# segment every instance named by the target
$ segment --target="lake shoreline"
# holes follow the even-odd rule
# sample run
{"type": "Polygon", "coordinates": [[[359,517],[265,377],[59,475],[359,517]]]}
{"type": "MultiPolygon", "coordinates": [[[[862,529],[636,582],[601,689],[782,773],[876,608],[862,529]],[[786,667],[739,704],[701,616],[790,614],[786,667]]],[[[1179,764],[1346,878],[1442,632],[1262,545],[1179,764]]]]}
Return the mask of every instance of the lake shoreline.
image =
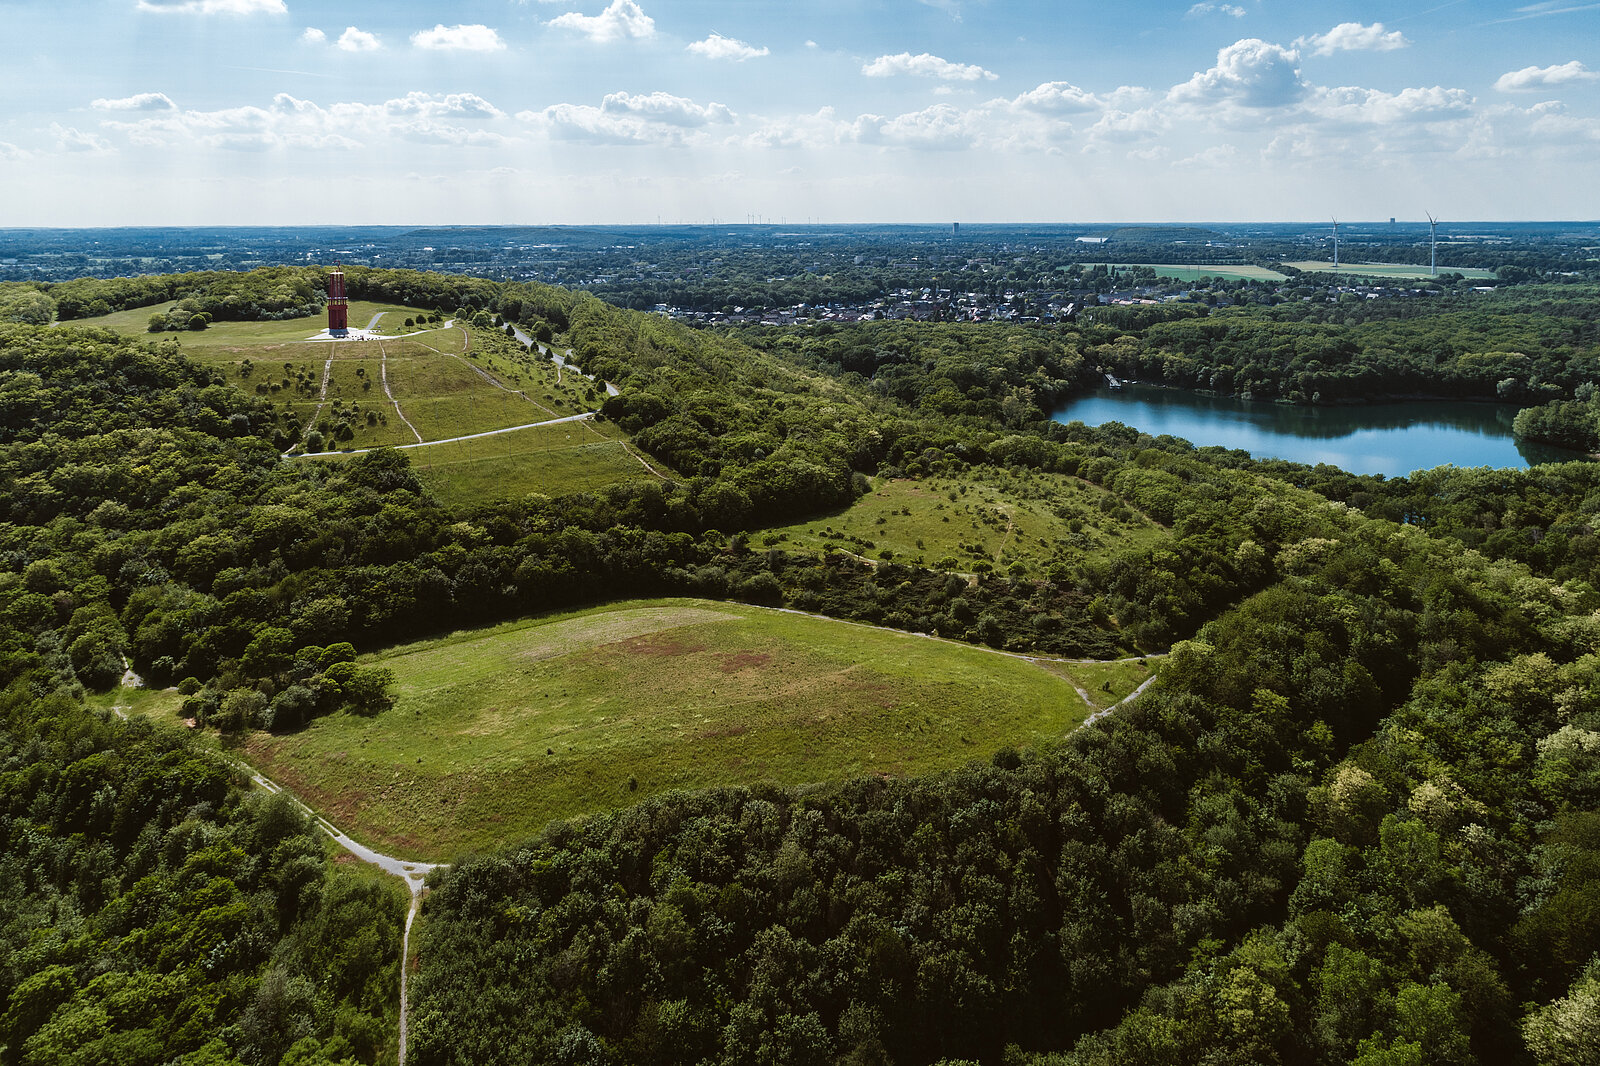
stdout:
{"type": "Polygon", "coordinates": [[[1078,421],[1091,425],[1119,422],[1155,436],[1167,435],[1188,440],[1198,447],[1214,446],[1241,450],[1258,459],[1280,459],[1309,465],[1328,464],[1355,473],[1396,477],[1439,466],[1523,468],[1547,463],[1588,460],[1583,453],[1515,439],[1513,426],[1519,405],[1481,398],[1389,397],[1383,401],[1328,404],[1294,404],[1129,380],[1118,388],[1102,387],[1081,394],[1052,409],[1050,419],[1063,424],[1078,421]]]}

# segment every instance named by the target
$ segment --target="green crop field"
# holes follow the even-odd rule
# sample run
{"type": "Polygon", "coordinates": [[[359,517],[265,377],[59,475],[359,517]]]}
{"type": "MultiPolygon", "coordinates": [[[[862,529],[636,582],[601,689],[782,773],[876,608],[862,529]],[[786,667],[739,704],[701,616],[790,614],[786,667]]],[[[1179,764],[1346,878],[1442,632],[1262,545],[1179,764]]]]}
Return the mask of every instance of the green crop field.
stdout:
{"type": "MultiPolygon", "coordinates": [[[[1384,278],[1411,279],[1426,279],[1432,276],[1430,269],[1427,265],[1385,264],[1354,264],[1342,263],[1336,268],[1330,261],[1295,261],[1285,265],[1304,271],[1345,274],[1384,278]]],[[[1487,269],[1439,266],[1438,274],[1459,274],[1468,279],[1493,279],[1496,273],[1487,269]]]]}
{"type": "Polygon", "coordinates": [[[1238,265],[1218,266],[1170,264],[1106,264],[1108,269],[1123,270],[1133,267],[1147,267],[1154,270],[1158,276],[1172,278],[1179,281],[1190,282],[1205,278],[1283,281],[1288,276],[1270,269],[1253,265],[1238,265]]]}
{"type": "Polygon", "coordinates": [[[530,835],[551,820],[624,806],[656,792],[734,784],[826,782],[867,774],[913,775],[956,766],[1009,745],[1032,746],[1060,737],[1083,722],[1090,708],[1063,678],[1035,662],[969,646],[756,607],[692,600],[663,600],[620,604],[465,633],[387,651],[369,659],[395,672],[398,700],[392,709],[368,718],[339,713],[292,735],[255,734],[245,743],[250,760],[359,839],[409,857],[440,860],[530,835]]]}
{"type": "Polygon", "coordinates": [[[844,511],[824,518],[775,528],[757,537],[763,545],[820,552],[830,547],[873,559],[886,558],[960,572],[1021,566],[1021,572],[1042,574],[1054,563],[1078,563],[1087,558],[1106,558],[1126,549],[1154,543],[1167,535],[1154,521],[1126,507],[1118,497],[1080,478],[1032,472],[1020,476],[996,467],[977,467],[957,478],[876,480],[873,490],[844,511]]]}

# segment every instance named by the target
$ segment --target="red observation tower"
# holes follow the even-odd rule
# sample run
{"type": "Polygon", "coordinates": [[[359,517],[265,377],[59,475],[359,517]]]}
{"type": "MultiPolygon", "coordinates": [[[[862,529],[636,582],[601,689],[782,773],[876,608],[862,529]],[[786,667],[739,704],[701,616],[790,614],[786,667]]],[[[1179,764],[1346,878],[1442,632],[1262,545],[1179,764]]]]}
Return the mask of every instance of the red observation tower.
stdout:
{"type": "Polygon", "coordinates": [[[348,309],[343,270],[337,267],[330,273],[328,285],[328,333],[333,336],[343,337],[348,335],[348,309]]]}

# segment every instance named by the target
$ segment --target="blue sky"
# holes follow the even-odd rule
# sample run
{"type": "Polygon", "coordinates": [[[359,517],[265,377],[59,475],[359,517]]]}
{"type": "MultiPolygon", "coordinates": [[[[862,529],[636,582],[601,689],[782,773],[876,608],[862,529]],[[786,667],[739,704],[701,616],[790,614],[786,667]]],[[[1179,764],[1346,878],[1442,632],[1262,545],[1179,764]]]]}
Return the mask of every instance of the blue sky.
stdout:
{"type": "Polygon", "coordinates": [[[1457,0],[1328,3],[1275,0],[1194,3],[1006,0],[470,0],[454,3],[271,0],[0,0],[9,54],[0,76],[0,225],[595,223],[742,221],[1230,221],[1338,218],[1556,219],[1600,217],[1600,3],[1457,0]]]}

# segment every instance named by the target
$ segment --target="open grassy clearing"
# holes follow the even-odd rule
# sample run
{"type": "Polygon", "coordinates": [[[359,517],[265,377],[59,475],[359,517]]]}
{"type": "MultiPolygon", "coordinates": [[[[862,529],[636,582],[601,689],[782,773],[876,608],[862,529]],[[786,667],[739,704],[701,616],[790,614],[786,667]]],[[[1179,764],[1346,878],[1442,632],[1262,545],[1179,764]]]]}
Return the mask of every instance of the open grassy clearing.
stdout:
{"type": "Polygon", "coordinates": [[[1145,516],[1128,508],[1120,498],[1080,478],[1037,473],[1015,474],[997,467],[977,467],[958,477],[876,480],[873,491],[844,511],[826,517],[769,530],[757,538],[764,545],[821,552],[831,546],[870,558],[888,558],[960,572],[1021,567],[1020,573],[1044,574],[1053,563],[1079,563],[1086,557],[1106,557],[1163,539],[1164,531],[1145,516]]]}
{"type": "Polygon", "coordinates": [[[1142,658],[1099,663],[1077,663],[1041,662],[1045,668],[1073,682],[1097,709],[1105,709],[1126,698],[1155,672],[1157,659],[1142,658]]]}
{"type": "Polygon", "coordinates": [[[476,439],[413,449],[408,452],[416,473],[433,495],[450,506],[467,506],[539,492],[551,496],[599,489],[611,484],[638,479],[655,478],[624,445],[625,436],[612,425],[583,422],[533,428],[476,439]]]}
{"type": "Polygon", "coordinates": [[[871,774],[918,774],[953,767],[1007,745],[1038,745],[1077,727],[1090,711],[1069,684],[1039,664],[981,649],[767,609],[694,600],[663,600],[621,604],[477,631],[391,650],[371,658],[396,674],[398,699],[393,709],[370,718],[336,714],[288,736],[253,735],[245,746],[251,761],[359,839],[409,857],[440,860],[527,836],[552,819],[616,808],[661,791],[764,782],[796,784],[871,774]]]}
{"type": "MultiPolygon", "coordinates": [[[[1382,264],[1354,264],[1342,263],[1336,267],[1329,261],[1295,261],[1285,265],[1304,271],[1345,274],[1375,277],[1411,279],[1426,279],[1433,276],[1427,265],[1382,264]]],[[[1477,268],[1464,268],[1439,266],[1438,274],[1458,274],[1471,279],[1491,279],[1496,276],[1493,271],[1477,268]]]]}
{"type": "Polygon", "coordinates": [[[1169,264],[1104,264],[1110,269],[1127,269],[1131,267],[1148,267],[1154,270],[1158,276],[1169,277],[1179,281],[1192,282],[1205,277],[1227,279],[1264,280],[1279,281],[1286,280],[1287,276],[1277,271],[1253,265],[1214,266],[1169,264]]]}
{"type": "Polygon", "coordinates": [[[118,711],[131,717],[145,717],[169,726],[180,722],[179,713],[185,698],[174,689],[153,689],[124,687],[120,686],[105,693],[89,693],[86,697],[87,705],[110,711],[118,711]]]}

